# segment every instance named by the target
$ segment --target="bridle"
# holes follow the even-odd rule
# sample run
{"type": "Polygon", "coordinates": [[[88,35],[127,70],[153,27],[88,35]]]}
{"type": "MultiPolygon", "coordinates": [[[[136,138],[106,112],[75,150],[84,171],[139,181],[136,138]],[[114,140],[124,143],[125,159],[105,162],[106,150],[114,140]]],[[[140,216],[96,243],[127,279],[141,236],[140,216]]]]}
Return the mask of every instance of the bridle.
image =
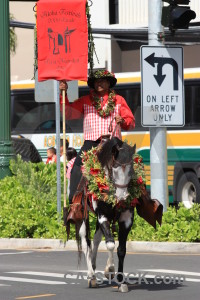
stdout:
{"type": "MultiPolygon", "coordinates": [[[[130,181],[126,184],[122,185],[118,184],[115,183],[112,177],[112,169],[114,164],[116,164],[122,167],[123,171],[124,171],[127,165],[132,165],[132,160],[127,163],[121,163],[116,160],[115,159],[113,155],[111,167],[106,166],[108,167],[107,168],[109,173],[110,178],[112,178],[112,182],[115,187],[120,188],[127,188],[130,182],[130,181]]],[[[113,117],[110,123],[109,128],[109,132],[112,132],[111,136],[110,137],[111,140],[113,136],[114,138],[115,131],[116,133],[117,127],[120,125],[116,124],[113,132],[113,127],[112,124],[114,120],[114,117],[113,117]]],[[[118,146],[118,151],[122,150],[123,149],[118,146]]]]}
{"type": "MultiPolygon", "coordinates": [[[[111,168],[110,167],[110,172],[109,172],[112,179],[112,173],[111,171],[112,169],[114,164],[116,164],[122,167],[123,171],[125,170],[126,166],[131,165],[132,165],[132,160],[126,163],[121,163],[116,160],[115,159],[113,156],[112,163],[111,168]]],[[[130,179],[128,183],[123,185],[117,184],[115,183],[113,179],[112,180],[113,184],[115,187],[120,188],[127,188],[129,184],[131,179],[130,179]]]]}

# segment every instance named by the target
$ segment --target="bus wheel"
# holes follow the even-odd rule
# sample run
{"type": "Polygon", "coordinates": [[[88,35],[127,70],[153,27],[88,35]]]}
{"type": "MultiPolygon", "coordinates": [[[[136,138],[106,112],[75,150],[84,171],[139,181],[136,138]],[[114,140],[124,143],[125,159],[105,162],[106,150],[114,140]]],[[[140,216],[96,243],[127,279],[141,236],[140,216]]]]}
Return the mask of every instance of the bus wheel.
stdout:
{"type": "Polygon", "coordinates": [[[182,202],[186,208],[190,208],[192,207],[194,203],[200,203],[200,183],[195,173],[191,172],[187,172],[182,175],[178,183],[177,192],[177,200],[178,202],[182,202]]]}

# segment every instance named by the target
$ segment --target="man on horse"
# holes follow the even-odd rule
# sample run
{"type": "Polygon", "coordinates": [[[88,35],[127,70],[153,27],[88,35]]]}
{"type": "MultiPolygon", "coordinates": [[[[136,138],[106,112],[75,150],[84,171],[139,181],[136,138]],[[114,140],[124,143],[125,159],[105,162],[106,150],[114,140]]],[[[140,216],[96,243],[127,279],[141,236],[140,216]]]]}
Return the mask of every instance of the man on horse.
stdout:
{"type": "MultiPolygon", "coordinates": [[[[105,70],[97,70],[89,76],[87,84],[91,89],[89,95],[84,96],[71,103],[68,102],[67,93],[68,86],[66,80],[60,81],[59,89],[66,91],[66,119],[76,119],[83,118],[84,143],[76,158],[71,174],[70,187],[69,202],[72,203],[72,198],[76,191],[81,178],[81,168],[82,164],[81,153],[89,150],[93,147],[97,147],[103,137],[112,134],[112,135],[121,139],[121,128],[127,130],[135,128],[135,119],[125,100],[122,96],[116,94],[112,89],[118,81],[113,73],[105,70]]],[[[62,96],[60,95],[60,105],[62,111],[62,96]]]]}

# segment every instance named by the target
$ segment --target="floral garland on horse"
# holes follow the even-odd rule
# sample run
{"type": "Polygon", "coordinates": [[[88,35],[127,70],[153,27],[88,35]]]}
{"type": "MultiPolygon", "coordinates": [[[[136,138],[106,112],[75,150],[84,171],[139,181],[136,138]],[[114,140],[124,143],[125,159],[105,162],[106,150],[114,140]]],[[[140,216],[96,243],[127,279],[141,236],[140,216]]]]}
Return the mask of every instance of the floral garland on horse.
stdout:
{"type": "Polygon", "coordinates": [[[106,174],[105,170],[102,168],[101,164],[98,159],[97,154],[97,148],[92,148],[91,150],[82,153],[82,163],[83,161],[82,172],[87,180],[87,187],[89,199],[93,198],[93,200],[98,201],[100,200],[108,203],[120,210],[124,210],[131,207],[135,207],[139,202],[138,200],[141,196],[145,188],[146,179],[145,178],[144,166],[142,157],[138,154],[133,154],[133,167],[134,171],[128,189],[129,195],[126,200],[117,201],[114,195],[115,191],[113,184],[106,174]]]}

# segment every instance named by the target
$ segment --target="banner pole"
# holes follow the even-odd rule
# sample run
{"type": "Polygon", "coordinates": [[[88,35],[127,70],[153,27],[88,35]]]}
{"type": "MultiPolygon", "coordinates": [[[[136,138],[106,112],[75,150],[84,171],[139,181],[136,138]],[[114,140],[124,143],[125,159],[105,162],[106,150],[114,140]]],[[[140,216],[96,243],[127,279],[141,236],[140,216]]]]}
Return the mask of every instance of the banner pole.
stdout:
{"type": "Polygon", "coordinates": [[[57,163],[57,207],[58,219],[60,223],[61,217],[61,187],[60,168],[60,109],[59,94],[59,90],[58,81],[54,80],[54,97],[56,104],[56,145],[57,163]]]}
{"type": "Polygon", "coordinates": [[[62,94],[63,108],[63,160],[64,176],[64,211],[66,208],[66,130],[65,113],[65,90],[62,90],[62,94]]]}

